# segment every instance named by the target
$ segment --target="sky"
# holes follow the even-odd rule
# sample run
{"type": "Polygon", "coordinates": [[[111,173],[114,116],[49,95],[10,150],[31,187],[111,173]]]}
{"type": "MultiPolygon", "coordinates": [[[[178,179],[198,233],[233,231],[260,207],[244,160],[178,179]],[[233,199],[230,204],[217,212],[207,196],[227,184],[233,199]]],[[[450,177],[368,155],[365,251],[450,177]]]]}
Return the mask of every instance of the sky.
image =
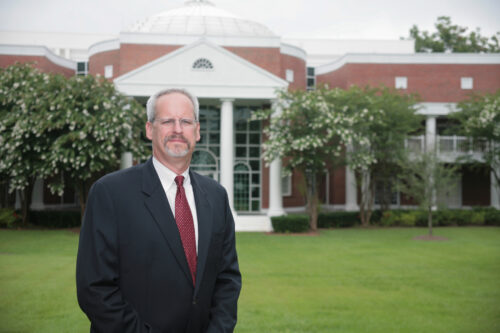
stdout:
{"type": "MultiPolygon", "coordinates": [[[[410,28],[415,24],[422,30],[434,31],[434,24],[438,16],[450,16],[453,23],[473,30],[480,26],[482,34],[488,37],[500,30],[500,0],[423,0],[415,1],[393,0],[254,0],[210,0],[218,7],[240,16],[264,24],[279,36],[298,37],[348,39],[398,39],[402,37],[408,37],[410,28]]],[[[4,0],[0,0],[0,31],[74,32],[115,34],[140,19],[167,10],[182,6],[186,0],[4,0]]]]}

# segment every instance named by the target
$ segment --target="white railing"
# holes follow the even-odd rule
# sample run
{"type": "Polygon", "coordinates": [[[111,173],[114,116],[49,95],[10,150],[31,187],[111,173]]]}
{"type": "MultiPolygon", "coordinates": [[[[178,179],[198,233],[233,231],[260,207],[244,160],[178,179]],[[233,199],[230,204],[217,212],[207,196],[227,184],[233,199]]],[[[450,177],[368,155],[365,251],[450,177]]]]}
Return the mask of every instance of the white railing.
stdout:
{"type": "Polygon", "coordinates": [[[437,136],[437,148],[439,153],[449,153],[462,154],[466,153],[471,154],[484,152],[485,148],[485,144],[481,142],[475,142],[470,138],[462,136],[437,136]]]}
{"type": "Polygon", "coordinates": [[[405,149],[413,153],[418,153],[423,152],[425,151],[424,147],[425,143],[425,138],[422,134],[421,136],[411,136],[405,139],[405,149]]]}

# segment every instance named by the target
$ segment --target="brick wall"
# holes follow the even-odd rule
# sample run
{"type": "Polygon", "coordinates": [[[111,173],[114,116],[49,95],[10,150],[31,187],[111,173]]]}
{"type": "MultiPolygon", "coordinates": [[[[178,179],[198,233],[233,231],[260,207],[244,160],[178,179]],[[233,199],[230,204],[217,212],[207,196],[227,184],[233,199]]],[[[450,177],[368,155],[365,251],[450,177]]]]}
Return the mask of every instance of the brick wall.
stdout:
{"type": "Polygon", "coordinates": [[[4,68],[14,64],[17,62],[22,63],[27,63],[32,62],[34,66],[39,69],[43,72],[52,73],[56,73],[61,74],[67,77],[75,75],[75,70],[71,69],[57,65],[44,56],[31,56],[9,55],[0,55],[0,67],[4,68]]]}
{"type": "Polygon", "coordinates": [[[306,65],[305,61],[299,58],[295,57],[289,55],[281,54],[281,72],[280,77],[286,79],[286,70],[293,70],[294,74],[294,81],[289,83],[289,89],[296,90],[300,89],[302,90],[306,89],[306,65]]]}
{"type": "Polygon", "coordinates": [[[133,70],[142,66],[150,62],[176,50],[183,46],[179,45],[150,45],[128,44],[121,44],[120,53],[120,70],[117,76],[122,75],[133,70]]]}
{"type": "Polygon", "coordinates": [[[457,102],[467,98],[471,91],[461,89],[460,84],[461,77],[473,77],[473,91],[494,92],[500,88],[500,65],[478,65],[424,64],[347,64],[335,71],[317,76],[318,85],[326,83],[333,87],[347,88],[351,85],[363,86],[368,85],[374,86],[385,85],[389,87],[394,87],[396,76],[407,77],[409,88],[401,91],[411,93],[418,93],[424,102],[457,102]]]}
{"type": "Polygon", "coordinates": [[[247,47],[224,47],[229,51],[234,53],[244,59],[254,64],[279,77],[284,78],[284,76],[281,70],[280,62],[281,58],[280,49],[278,48],[269,48],[247,47]]]}
{"type": "Polygon", "coordinates": [[[110,51],[102,52],[91,56],[89,59],[89,74],[94,75],[98,74],[104,76],[104,70],[105,66],[109,65],[113,65],[113,76],[109,79],[112,79],[119,76],[120,70],[120,61],[119,63],[120,50],[114,50],[110,51]]]}

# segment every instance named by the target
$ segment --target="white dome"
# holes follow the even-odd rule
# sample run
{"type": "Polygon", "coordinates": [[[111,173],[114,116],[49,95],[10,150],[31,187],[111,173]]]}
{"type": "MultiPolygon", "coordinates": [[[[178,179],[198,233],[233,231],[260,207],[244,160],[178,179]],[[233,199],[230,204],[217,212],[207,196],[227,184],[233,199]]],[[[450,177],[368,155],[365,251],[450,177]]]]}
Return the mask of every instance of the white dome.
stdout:
{"type": "Polygon", "coordinates": [[[242,18],[224,10],[217,8],[210,2],[203,0],[189,1],[182,7],[157,14],[137,22],[124,31],[126,32],[143,33],[154,33],[174,35],[196,35],[219,36],[239,36],[262,37],[276,37],[274,33],[262,24],[242,18]]]}

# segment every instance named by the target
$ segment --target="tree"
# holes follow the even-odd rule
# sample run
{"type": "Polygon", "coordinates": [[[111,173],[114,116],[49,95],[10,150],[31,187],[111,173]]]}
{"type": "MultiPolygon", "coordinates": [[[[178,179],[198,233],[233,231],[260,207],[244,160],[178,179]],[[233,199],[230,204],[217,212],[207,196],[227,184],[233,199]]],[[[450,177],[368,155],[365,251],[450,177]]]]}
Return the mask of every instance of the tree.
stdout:
{"type": "Polygon", "coordinates": [[[137,159],[144,158],[146,149],[141,138],[146,116],[144,108],[134,100],[117,92],[112,84],[102,78],[90,76],[85,77],[75,76],[68,79],[60,75],[42,73],[28,64],[17,64],[0,70],[0,176],[3,181],[8,181],[10,191],[20,190],[23,220],[27,221],[32,189],[36,178],[43,178],[52,191],[62,195],[65,185],[73,186],[77,191],[83,213],[88,190],[93,180],[104,173],[118,169],[120,155],[124,152],[132,152],[137,159]],[[71,183],[65,184],[64,179],[69,179],[71,183]]]}
{"type": "Polygon", "coordinates": [[[146,148],[141,137],[144,127],[146,116],[144,107],[133,99],[125,96],[116,91],[114,85],[101,77],[87,76],[75,76],[68,79],[58,75],[53,77],[60,88],[41,115],[46,120],[44,123],[46,135],[56,139],[52,142],[49,152],[40,156],[45,162],[42,172],[51,176],[48,185],[51,190],[61,195],[65,186],[69,185],[73,186],[78,194],[82,215],[84,211],[87,195],[92,183],[101,175],[119,169],[120,155],[125,152],[131,152],[136,159],[142,159],[146,157],[146,148]],[[71,184],[65,184],[65,179],[69,180],[71,184]]]}
{"type": "MultiPolygon", "coordinates": [[[[281,114],[272,114],[273,110],[261,110],[253,114],[253,119],[267,119],[271,116],[269,125],[263,129],[268,139],[263,145],[264,149],[263,156],[264,160],[269,163],[277,158],[286,159],[283,169],[285,174],[290,174],[293,170],[297,170],[303,174],[306,182],[306,195],[307,209],[310,219],[310,230],[317,230],[318,205],[317,182],[318,176],[325,173],[328,167],[345,163],[345,147],[352,144],[361,147],[368,145],[368,139],[363,135],[354,131],[355,125],[366,120],[366,113],[360,112],[348,112],[350,106],[348,102],[356,103],[356,99],[350,99],[350,91],[324,88],[308,92],[302,91],[279,92],[277,104],[282,111],[281,114]]],[[[355,168],[374,162],[368,151],[359,149],[350,161],[355,168]]]]}
{"type": "Polygon", "coordinates": [[[40,72],[29,64],[17,64],[4,68],[0,68],[0,176],[3,182],[8,185],[10,193],[16,190],[20,191],[22,221],[26,225],[30,205],[33,186],[36,178],[48,175],[42,166],[45,162],[41,157],[49,152],[52,138],[44,134],[46,120],[41,116],[52,96],[51,76],[40,72]]]}
{"type": "Polygon", "coordinates": [[[450,114],[450,118],[457,120],[460,125],[461,133],[472,138],[474,147],[482,148],[482,161],[475,160],[471,155],[466,156],[466,160],[475,164],[482,165],[486,164],[491,170],[495,178],[497,189],[500,185],[500,89],[496,93],[478,94],[471,95],[469,98],[457,104],[457,112],[450,114]]]}
{"type": "Polygon", "coordinates": [[[458,53],[462,52],[477,53],[493,53],[500,52],[500,46],[499,42],[500,36],[500,31],[489,38],[481,35],[480,27],[475,29],[477,30],[468,32],[468,28],[452,24],[450,17],[444,16],[439,16],[435,25],[437,32],[431,33],[427,31],[422,31],[415,25],[409,30],[409,38],[415,40],[415,52],[451,52],[458,53]]]}
{"type": "Polygon", "coordinates": [[[418,131],[421,126],[422,117],[416,114],[416,96],[401,94],[392,89],[381,87],[383,88],[368,88],[362,89],[354,88],[350,89],[353,94],[352,98],[359,102],[364,100],[361,110],[367,113],[367,121],[359,123],[356,128],[356,132],[362,132],[369,140],[368,149],[376,162],[368,165],[359,164],[365,168],[356,170],[357,183],[361,185],[360,216],[362,225],[369,226],[377,185],[384,189],[380,198],[382,210],[387,209],[391,201],[392,192],[397,182],[397,176],[401,171],[400,165],[402,161],[406,160],[408,152],[404,145],[405,140],[409,135],[418,131]]]}
{"type": "Polygon", "coordinates": [[[456,175],[456,167],[442,164],[439,160],[435,151],[431,151],[423,153],[419,153],[411,157],[408,161],[404,161],[400,164],[403,171],[399,177],[399,188],[401,192],[414,199],[423,210],[427,212],[428,220],[428,230],[429,236],[432,236],[432,212],[436,204],[436,194],[439,189],[452,187],[455,183],[456,175]]]}

